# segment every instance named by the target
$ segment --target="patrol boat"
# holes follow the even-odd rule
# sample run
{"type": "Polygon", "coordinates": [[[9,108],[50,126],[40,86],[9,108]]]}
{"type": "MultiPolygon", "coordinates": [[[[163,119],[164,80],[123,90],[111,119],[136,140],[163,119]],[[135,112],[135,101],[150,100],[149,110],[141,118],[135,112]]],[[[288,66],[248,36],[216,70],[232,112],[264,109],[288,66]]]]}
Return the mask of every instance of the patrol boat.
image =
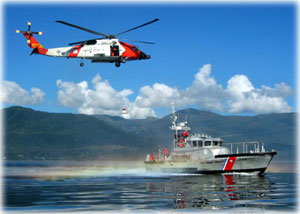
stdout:
{"type": "Polygon", "coordinates": [[[170,154],[166,149],[155,154],[148,154],[144,162],[147,171],[154,171],[170,173],[205,174],[252,172],[260,174],[264,173],[271,161],[273,157],[277,152],[273,150],[269,152],[264,148],[264,144],[256,141],[254,142],[224,143],[221,138],[216,138],[202,134],[191,134],[191,129],[188,125],[188,122],[177,122],[176,110],[172,102],[172,126],[169,128],[174,131],[173,150],[170,154]]]}

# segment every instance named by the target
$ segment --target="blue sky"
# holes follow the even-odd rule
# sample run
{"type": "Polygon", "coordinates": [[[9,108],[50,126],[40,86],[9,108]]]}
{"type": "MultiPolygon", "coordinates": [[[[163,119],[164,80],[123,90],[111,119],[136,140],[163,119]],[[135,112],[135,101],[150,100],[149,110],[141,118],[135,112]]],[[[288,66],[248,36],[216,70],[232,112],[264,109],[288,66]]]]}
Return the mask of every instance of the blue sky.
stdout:
{"type": "Polygon", "coordinates": [[[7,91],[3,106],[20,105],[48,112],[103,113],[117,115],[124,102],[134,113],[131,118],[140,118],[148,116],[163,116],[171,112],[167,102],[174,97],[177,108],[193,107],[202,110],[209,110],[223,114],[253,114],[296,111],[295,93],[296,87],[296,5],[292,3],[286,4],[210,4],[197,3],[193,4],[103,4],[35,4],[5,3],[3,19],[4,45],[4,81],[11,83],[28,92],[28,96],[32,96],[31,88],[36,88],[45,93],[39,102],[29,101],[23,102],[19,99],[11,99],[18,97],[17,90],[7,91]],[[92,34],[59,24],[55,20],[62,20],[104,33],[117,33],[158,18],[158,22],[120,36],[119,39],[141,40],[155,42],[156,45],[139,44],[131,42],[153,58],[146,61],[127,62],[118,69],[112,64],[86,62],[84,67],[79,67],[80,59],[53,58],[42,56],[28,56],[31,52],[23,36],[13,31],[17,29],[26,30],[28,19],[32,22],[32,31],[43,31],[44,35],[35,37],[45,48],[63,47],[72,42],[95,38],[92,34]],[[93,88],[92,79],[104,87],[114,90],[113,97],[103,96],[110,100],[119,99],[123,101],[113,103],[111,109],[101,105],[107,101],[99,99],[92,104],[88,103],[83,91],[81,97],[77,99],[68,93],[68,87],[78,88],[79,83],[86,82],[88,86],[85,92],[89,90],[97,96],[105,90],[93,88]],[[127,88],[131,92],[125,96],[120,92],[127,88]],[[71,99],[67,104],[66,98],[71,99]]]}

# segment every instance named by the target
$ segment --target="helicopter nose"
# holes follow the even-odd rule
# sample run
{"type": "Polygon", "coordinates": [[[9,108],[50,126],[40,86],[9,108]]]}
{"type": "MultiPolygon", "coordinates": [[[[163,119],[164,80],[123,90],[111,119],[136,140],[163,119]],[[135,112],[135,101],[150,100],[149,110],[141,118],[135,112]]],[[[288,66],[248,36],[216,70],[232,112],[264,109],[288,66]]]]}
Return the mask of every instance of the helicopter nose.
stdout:
{"type": "Polygon", "coordinates": [[[148,55],[141,51],[140,54],[139,60],[140,59],[150,59],[151,57],[152,56],[148,55]]]}

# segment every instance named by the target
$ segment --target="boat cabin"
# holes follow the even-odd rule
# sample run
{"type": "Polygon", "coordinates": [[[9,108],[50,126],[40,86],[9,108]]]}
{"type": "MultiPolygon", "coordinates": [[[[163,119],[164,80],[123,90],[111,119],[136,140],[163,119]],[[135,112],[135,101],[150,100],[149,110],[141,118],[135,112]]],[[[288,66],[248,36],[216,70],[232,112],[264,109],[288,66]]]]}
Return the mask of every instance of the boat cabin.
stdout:
{"type": "Polygon", "coordinates": [[[191,136],[181,141],[183,143],[181,144],[179,143],[180,141],[181,140],[175,139],[174,143],[175,147],[176,148],[205,148],[218,147],[222,146],[223,142],[220,138],[201,138],[193,136],[191,136]]]}
{"type": "Polygon", "coordinates": [[[198,141],[200,140],[196,140],[190,141],[192,140],[187,140],[186,142],[186,146],[195,147],[205,147],[220,146],[222,145],[222,141],[212,141],[208,140],[202,141],[203,140],[198,141]]]}

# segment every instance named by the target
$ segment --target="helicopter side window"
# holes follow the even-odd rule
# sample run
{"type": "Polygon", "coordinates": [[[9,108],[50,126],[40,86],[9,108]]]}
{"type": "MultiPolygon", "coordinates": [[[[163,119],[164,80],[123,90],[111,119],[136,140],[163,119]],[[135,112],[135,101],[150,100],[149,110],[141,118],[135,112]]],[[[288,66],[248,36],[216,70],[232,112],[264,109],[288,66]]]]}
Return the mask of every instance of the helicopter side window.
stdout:
{"type": "Polygon", "coordinates": [[[193,147],[197,147],[197,141],[192,141],[193,145],[193,147]]]}
{"type": "Polygon", "coordinates": [[[207,147],[211,146],[211,141],[205,141],[205,146],[207,147]]]}
{"type": "Polygon", "coordinates": [[[97,40],[89,40],[84,43],[88,45],[93,45],[97,43],[97,40]]]}
{"type": "Polygon", "coordinates": [[[203,141],[198,141],[198,147],[203,147],[203,141]]]}
{"type": "Polygon", "coordinates": [[[119,56],[119,46],[117,45],[112,45],[111,48],[111,56],[119,56]]]}

